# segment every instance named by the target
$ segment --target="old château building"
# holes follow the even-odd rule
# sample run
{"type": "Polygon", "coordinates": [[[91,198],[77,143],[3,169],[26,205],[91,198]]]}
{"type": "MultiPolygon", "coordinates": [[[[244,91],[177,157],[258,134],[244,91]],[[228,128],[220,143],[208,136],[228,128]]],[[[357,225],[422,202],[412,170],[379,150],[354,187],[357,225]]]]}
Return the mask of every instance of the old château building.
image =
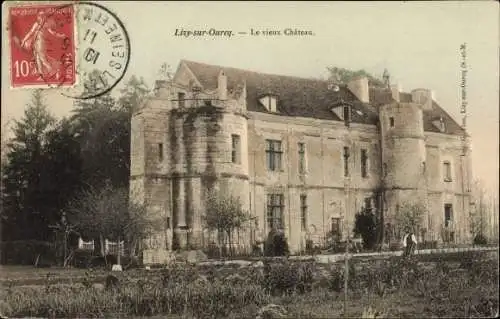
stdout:
{"type": "Polygon", "coordinates": [[[432,90],[416,89],[407,94],[387,81],[385,88],[371,87],[365,77],[355,79],[346,85],[326,81],[267,74],[182,60],[172,81],[157,81],[155,93],[133,117],[131,148],[131,190],[135,197],[147,202],[152,212],[165,217],[164,230],[145,243],[145,252],[153,262],[162,262],[168,250],[207,244],[202,219],[207,191],[216,188],[238,195],[243,205],[255,218],[248,232],[240,236],[238,242],[248,245],[266,234],[274,226],[283,229],[292,251],[296,252],[304,248],[307,237],[320,245],[330,232],[343,238],[352,230],[355,214],[363,207],[377,207],[383,212],[386,229],[391,229],[391,223],[402,204],[420,202],[427,208],[420,234],[428,239],[462,242],[469,240],[468,224],[471,174],[470,137],[434,100],[432,90]]]}

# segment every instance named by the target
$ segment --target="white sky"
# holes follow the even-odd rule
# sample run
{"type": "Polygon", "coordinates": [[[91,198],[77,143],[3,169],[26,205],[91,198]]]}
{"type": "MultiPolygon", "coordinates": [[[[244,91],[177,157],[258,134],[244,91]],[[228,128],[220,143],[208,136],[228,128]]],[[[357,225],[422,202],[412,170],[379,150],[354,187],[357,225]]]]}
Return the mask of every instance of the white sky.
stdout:
{"type": "MultiPolygon", "coordinates": [[[[476,177],[480,178],[491,191],[498,193],[499,157],[499,61],[499,7],[497,2],[287,2],[222,2],[218,3],[196,2],[101,2],[122,20],[130,36],[132,55],[126,77],[132,75],[143,76],[151,86],[161,64],[166,61],[175,69],[181,58],[202,62],[242,68],[269,73],[310,77],[326,76],[326,66],[334,66],[366,70],[380,76],[385,68],[389,69],[392,83],[400,83],[405,91],[420,87],[433,89],[438,102],[460,123],[460,44],[467,42],[467,61],[469,68],[467,80],[468,108],[468,126],[473,139],[473,166],[476,177]],[[251,36],[185,38],[174,36],[176,28],[203,30],[213,28],[238,32],[249,32],[251,28],[261,30],[282,30],[286,28],[295,28],[314,31],[315,36],[281,36],[277,37],[251,36]]],[[[21,117],[31,90],[9,90],[9,64],[6,30],[6,10],[2,10],[3,18],[2,99],[2,127],[8,119],[21,117]]],[[[47,100],[53,113],[59,116],[69,114],[73,102],[54,91],[49,94],[47,100]]]]}

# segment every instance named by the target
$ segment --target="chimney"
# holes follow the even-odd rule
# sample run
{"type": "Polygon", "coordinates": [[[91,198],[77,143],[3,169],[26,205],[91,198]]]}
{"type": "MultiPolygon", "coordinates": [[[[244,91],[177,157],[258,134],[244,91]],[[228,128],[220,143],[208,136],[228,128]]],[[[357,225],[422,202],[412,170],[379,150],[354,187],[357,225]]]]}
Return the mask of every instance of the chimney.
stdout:
{"type": "Polygon", "coordinates": [[[400,94],[401,90],[402,90],[400,85],[398,84],[392,84],[394,85],[390,85],[391,94],[393,99],[398,102],[400,102],[400,94]]]}
{"type": "Polygon", "coordinates": [[[220,100],[226,100],[227,98],[227,77],[225,74],[224,70],[221,70],[218,77],[218,95],[220,100]]]}
{"type": "Polygon", "coordinates": [[[420,89],[415,89],[411,91],[412,101],[414,103],[422,105],[423,110],[432,110],[432,103],[434,98],[434,94],[431,90],[427,89],[419,88],[420,89]]]}
{"type": "Polygon", "coordinates": [[[364,76],[356,78],[355,78],[350,81],[347,86],[350,91],[362,102],[365,103],[369,103],[369,91],[368,78],[364,76]]]}
{"type": "Polygon", "coordinates": [[[165,80],[156,80],[155,83],[154,91],[156,96],[160,98],[164,97],[168,97],[169,92],[169,81],[165,80]]]}

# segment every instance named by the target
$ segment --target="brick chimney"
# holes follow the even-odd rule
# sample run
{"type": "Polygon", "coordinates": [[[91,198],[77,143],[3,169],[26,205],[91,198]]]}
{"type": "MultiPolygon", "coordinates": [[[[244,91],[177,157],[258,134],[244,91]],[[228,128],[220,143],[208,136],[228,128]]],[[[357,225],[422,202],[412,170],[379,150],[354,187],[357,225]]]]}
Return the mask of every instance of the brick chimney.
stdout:
{"type": "Polygon", "coordinates": [[[221,70],[218,76],[218,95],[220,100],[226,100],[227,98],[227,77],[224,71],[225,70],[221,70]]]}
{"type": "Polygon", "coordinates": [[[400,102],[400,93],[402,90],[400,85],[398,84],[392,84],[394,85],[390,85],[391,94],[393,99],[398,102],[400,102]]]}
{"type": "Polygon", "coordinates": [[[411,91],[412,101],[414,103],[422,105],[423,110],[432,110],[432,103],[434,99],[434,94],[432,90],[422,88],[418,88],[411,91]]]}
{"type": "Polygon", "coordinates": [[[368,78],[364,76],[363,76],[352,79],[347,86],[350,91],[362,102],[365,103],[369,103],[369,91],[368,78]]]}

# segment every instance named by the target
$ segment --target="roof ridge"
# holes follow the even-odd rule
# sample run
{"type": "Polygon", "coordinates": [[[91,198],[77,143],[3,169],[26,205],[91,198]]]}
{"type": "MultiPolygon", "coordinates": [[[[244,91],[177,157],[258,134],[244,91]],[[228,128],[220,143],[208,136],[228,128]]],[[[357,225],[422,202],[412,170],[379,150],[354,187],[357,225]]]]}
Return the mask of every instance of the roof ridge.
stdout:
{"type": "Polygon", "coordinates": [[[194,61],[192,60],[181,59],[181,62],[185,62],[187,64],[192,63],[202,65],[200,66],[214,67],[233,70],[236,71],[247,73],[251,73],[266,76],[273,76],[282,78],[286,78],[300,80],[304,80],[317,82],[326,83],[328,82],[328,80],[320,79],[321,78],[309,77],[311,78],[289,75],[277,74],[273,73],[269,73],[251,70],[220,65],[194,61]]]}

